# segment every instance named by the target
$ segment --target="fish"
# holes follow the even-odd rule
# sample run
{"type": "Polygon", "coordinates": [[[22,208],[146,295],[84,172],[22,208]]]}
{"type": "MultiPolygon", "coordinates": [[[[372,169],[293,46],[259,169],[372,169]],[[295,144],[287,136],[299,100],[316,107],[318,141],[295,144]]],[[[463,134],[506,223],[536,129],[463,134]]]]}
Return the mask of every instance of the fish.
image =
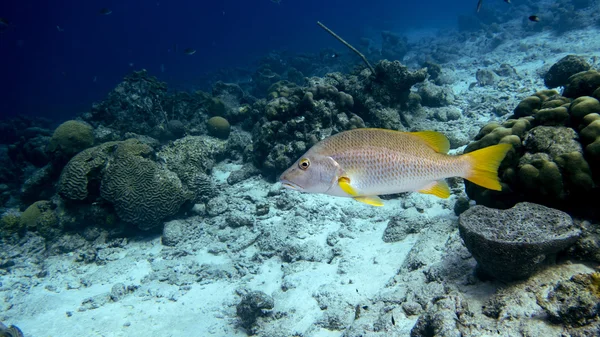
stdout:
{"type": "Polygon", "coordinates": [[[187,48],[184,50],[184,54],[188,55],[192,55],[196,53],[196,50],[191,48],[187,48]]]}
{"type": "Polygon", "coordinates": [[[533,22],[539,22],[540,20],[540,18],[539,17],[535,15],[530,15],[528,19],[533,22]]]}
{"type": "Polygon", "coordinates": [[[498,191],[502,190],[497,171],[501,162],[512,147],[510,144],[498,144],[459,156],[452,156],[447,154],[450,147],[448,139],[441,133],[433,131],[405,132],[373,128],[361,128],[339,133],[324,139],[312,147],[281,175],[279,180],[284,188],[310,193],[317,193],[340,197],[350,197],[357,201],[374,206],[384,206],[378,195],[392,194],[413,191],[445,198],[450,197],[450,190],[444,178],[461,177],[485,188],[498,191]]]}
{"type": "Polygon", "coordinates": [[[13,325],[9,326],[11,327],[6,327],[5,325],[0,322],[0,337],[24,337],[23,333],[22,332],[19,328],[13,325]]]}
{"type": "Polygon", "coordinates": [[[64,28],[61,28],[58,24],[56,27],[58,32],[64,32],[64,28]]]}
{"type": "Polygon", "coordinates": [[[331,58],[337,58],[339,55],[336,53],[332,53],[331,56],[331,58]]]}
{"type": "Polygon", "coordinates": [[[99,12],[100,15],[110,15],[112,12],[113,11],[108,8],[102,8],[99,12]]]}
{"type": "Polygon", "coordinates": [[[481,9],[482,5],[482,1],[484,0],[478,0],[477,6],[476,9],[477,13],[479,13],[481,9]]]}
{"type": "Polygon", "coordinates": [[[511,0],[505,0],[503,1],[509,4],[511,3],[511,0]]]}

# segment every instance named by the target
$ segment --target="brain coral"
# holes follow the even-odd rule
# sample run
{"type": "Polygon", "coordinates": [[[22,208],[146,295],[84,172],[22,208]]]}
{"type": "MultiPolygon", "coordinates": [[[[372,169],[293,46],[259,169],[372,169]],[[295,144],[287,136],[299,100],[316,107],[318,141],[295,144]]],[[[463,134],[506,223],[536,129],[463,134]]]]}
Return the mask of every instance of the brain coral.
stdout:
{"type": "Polygon", "coordinates": [[[49,143],[48,148],[51,152],[59,151],[63,153],[65,156],[70,157],[79,152],[93,145],[94,141],[93,129],[89,124],[79,121],[71,120],[63,123],[56,129],[49,143]]]}
{"type": "MultiPolygon", "coordinates": [[[[508,208],[522,201],[529,201],[565,210],[574,211],[591,216],[599,216],[593,203],[598,190],[596,186],[600,178],[600,152],[595,150],[600,142],[600,129],[597,122],[600,105],[595,98],[586,96],[579,97],[574,100],[561,96],[556,91],[544,90],[524,99],[516,108],[513,117],[502,124],[493,123],[484,127],[469,146],[465,149],[466,153],[491,145],[507,142],[513,144],[513,149],[507,156],[501,165],[499,173],[503,190],[498,192],[484,189],[465,181],[467,194],[480,204],[497,208],[508,208]]],[[[589,87],[589,83],[581,86],[589,87]]]]}
{"type": "Polygon", "coordinates": [[[112,203],[118,216],[124,221],[135,224],[141,229],[147,230],[159,225],[163,219],[176,213],[184,202],[191,198],[190,194],[183,186],[176,174],[166,169],[161,168],[152,160],[141,156],[150,154],[153,150],[148,146],[138,142],[123,142],[116,149],[110,164],[105,168],[100,187],[100,193],[102,197],[112,203]]]}
{"type": "Polygon", "coordinates": [[[205,136],[187,136],[172,143],[162,149],[157,153],[157,157],[166,163],[168,169],[176,173],[183,183],[194,195],[193,202],[199,202],[209,197],[214,193],[211,181],[207,174],[210,174],[216,159],[224,155],[226,143],[221,140],[205,136]]]}
{"type": "Polygon", "coordinates": [[[71,201],[94,200],[100,196],[112,203],[119,218],[126,222],[134,224],[143,229],[149,229],[160,224],[163,219],[176,213],[184,202],[191,199],[192,195],[182,183],[175,173],[161,167],[151,159],[154,150],[149,146],[135,139],[131,139],[120,142],[109,142],[84,151],[72,158],[63,170],[58,185],[58,192],[64,198],[71,201]]]}
{"type": "Polygon", "coordinates": [[[88,185],[91,180],[98,180],[101,176],[101,171],[104,167],[108,159],[111,158],[113,152],[120,142],[108,142],[81,152],[72,158],[62,171],[57,188],[58,193],[64,198],[68,200],[85,200],[88,196],[88,185]]]}

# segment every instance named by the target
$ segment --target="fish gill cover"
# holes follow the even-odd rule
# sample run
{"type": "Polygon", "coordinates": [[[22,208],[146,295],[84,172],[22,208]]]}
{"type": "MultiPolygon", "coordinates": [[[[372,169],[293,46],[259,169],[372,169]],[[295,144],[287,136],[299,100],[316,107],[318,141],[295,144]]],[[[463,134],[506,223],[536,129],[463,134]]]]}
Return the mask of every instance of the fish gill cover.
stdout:
{"type": "Polygon", "coordinates": [[[315,0],[34,2],[25,0],[0,2],[0,336],[142,336],[166,334],[174,336],[359,336],[596,335],[600,327],[600,275],[594,270],[600,262],[600,215],[597,204],[600,180],[600,53],[598,0],[526,1],[491,0],[419,2],[315,0]],[[323,146],[343,137],[340,153],[323,146]],[[299,180],[282,172],[310,172],[317,172],[299,180]]]}

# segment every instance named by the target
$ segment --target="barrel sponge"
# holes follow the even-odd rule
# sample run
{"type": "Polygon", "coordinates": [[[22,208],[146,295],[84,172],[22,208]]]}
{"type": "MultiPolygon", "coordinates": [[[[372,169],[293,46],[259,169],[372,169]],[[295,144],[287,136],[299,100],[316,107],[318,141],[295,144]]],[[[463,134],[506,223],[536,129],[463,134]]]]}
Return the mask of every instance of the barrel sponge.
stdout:
{"type": "Polygon", "coordinates": [[[91,180],[100,180],[101,172],[107,161],[112,155],[112,153],[121,142],[107,142],[95,147],[84,150],[73,157],[63,169],[57,185],[57,190],[60,196],[65,199],[73,201],[78,200],[85,200],[88,196],[88,185],[91,180]]]}
{"type": "Polygon", "coordinates": [[[69,120],[60,125],[55,131],[49,143],[48,148],[51,152],[61,151],[65,155],[70,157],[94,144],[93,128],[89,124],[82,122],[73,120],[69,120]]]}
{"type": "Polygon", "coordinates": [[[230,125],[228,121],[222,117],[216,116],[211,118],[207,121],[207,125],[209,133],[213,136],[224,139],[228,139],[230,132],[230,125]]]}
{"type": "Polygon", "coordinates": [[[134,224],[143,230],[148,230],[160,225],[163,219],[176,213],[184,202],[191,198],[190,194],[183,186],[176,174],[166,169],[161,168],[152,160],[141,156],[152,152],[150,147],[138,142],[133,142],[126,144],[120,144],[117,148],[112,159],[105,169],[100,186],[100,194],[103,198],[112,203],[119,218],[126,222],[134,224]]]}

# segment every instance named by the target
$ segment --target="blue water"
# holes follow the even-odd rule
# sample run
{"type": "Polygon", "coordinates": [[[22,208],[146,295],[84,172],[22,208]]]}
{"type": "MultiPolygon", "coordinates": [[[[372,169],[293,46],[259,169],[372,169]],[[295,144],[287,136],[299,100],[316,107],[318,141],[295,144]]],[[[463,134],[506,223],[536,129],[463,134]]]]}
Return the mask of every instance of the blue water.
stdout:
{"type": "Polygon", "coordinates": [[[80,1],[52,1],[6,0],[0,3],[0,16],[11,22],[0,35],[0,113],[2,117],[18,115],[32,115],[49,117],[55,120],[63,120],[88,110],[93,102],[101,100],[127,73],[144,68],[173,88],[184,90],[194,90],[205,84],[200,79],[207,74],[225,68],[250,67],[262,56],[273,50],[286,50],[294,52],[316,52],[324,47],[344,48],[316,25],[318,19],[352,43],[365,36],[376,39],[382,30],[389,30],[399,33],[415,29],[433,29],[456,26],[458,14],[474,13],[475,1],[403,1],[381,0],[362,1],[322,0],[282,0],[280,4],[267,0],[168,1],[164,0],[80,1]],[[191,56],[182,53],[185,48],[197,49],[197,53],[191,56]],[[109,15],[99,15],[101,8],[109,8],[113,12],[109,15]]]}

